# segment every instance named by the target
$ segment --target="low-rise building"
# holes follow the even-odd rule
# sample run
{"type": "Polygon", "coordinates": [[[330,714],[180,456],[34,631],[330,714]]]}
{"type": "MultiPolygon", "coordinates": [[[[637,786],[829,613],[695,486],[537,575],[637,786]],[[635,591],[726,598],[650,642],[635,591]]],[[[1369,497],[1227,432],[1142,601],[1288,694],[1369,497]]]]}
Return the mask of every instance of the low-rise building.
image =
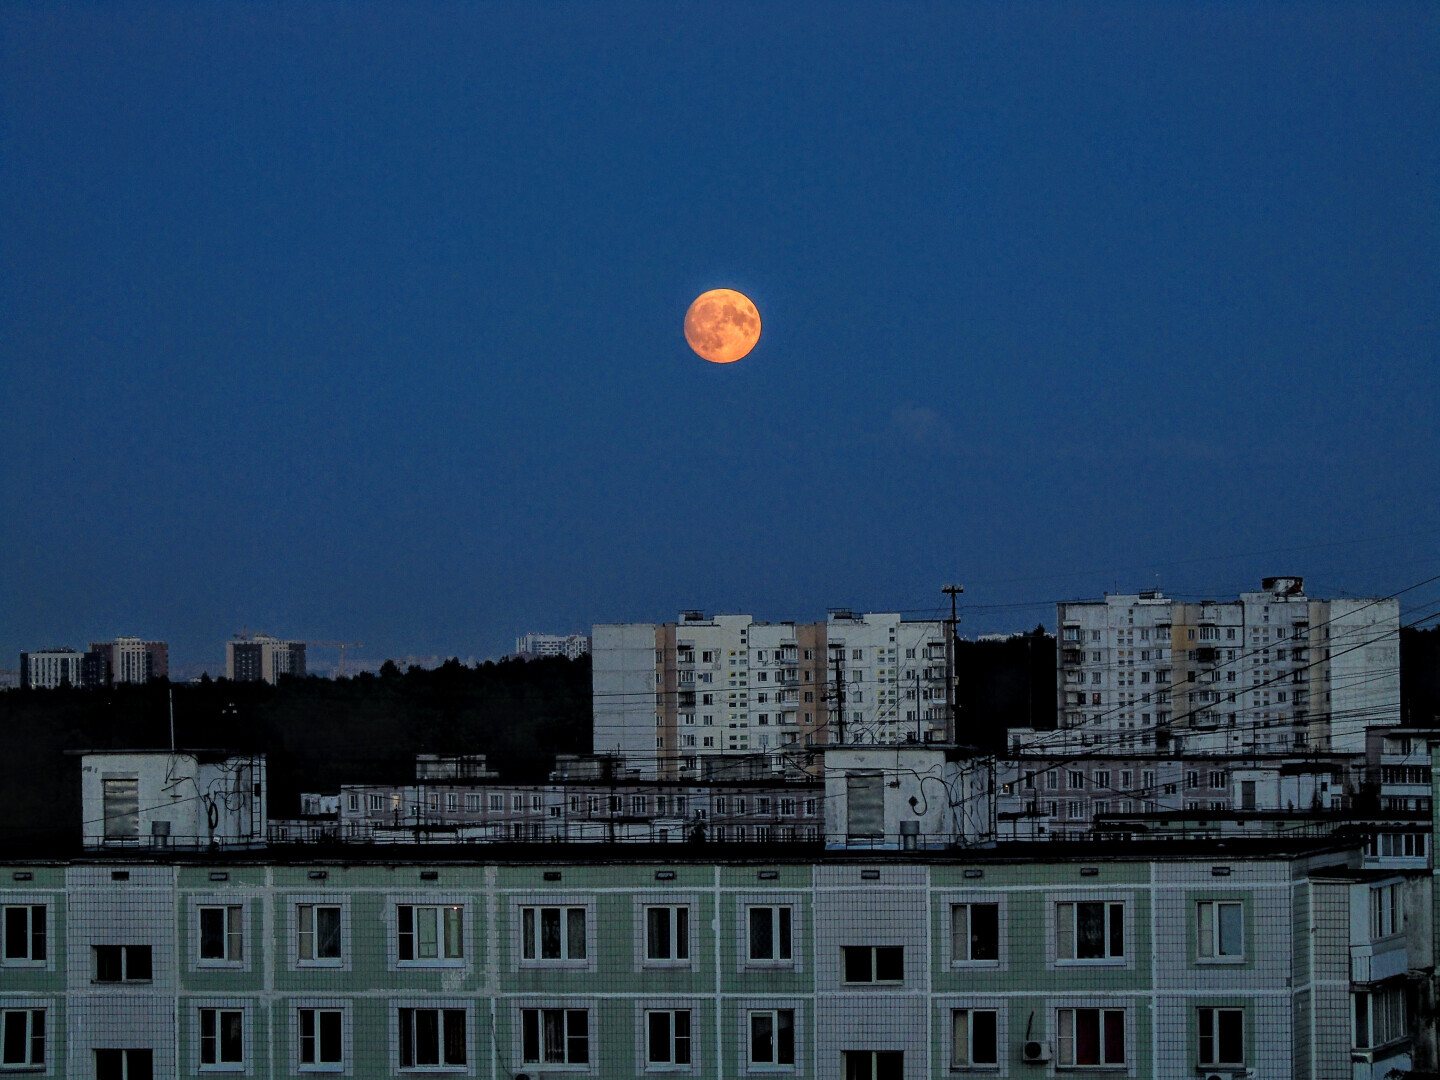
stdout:
{"type": "Polygon", "coordinates": [[[76,1077],[147,1076],[160,1080],[226,1070],[266,1079],[323,1071],[363,1077],[433,1072],[490,1076],[905,1077],[1066,1075],[1070,1070],[1150,1077],[1375,1077],[1416,1064],[1407,919],[1421,915],[1424,895],[1356,869],[1357,852],[1325,843],[1002,845],[988,851],[862,853],[764,845],[650,850],[519,845],[493,861],[464,848],[377,851],[371,858],[318,859],[301,847],[254,856],[198,853],[6,862],[0,872],[6,943],[0,982],[7,1066],[76,1077]]]}
{"type": "Polygon", "coordinates": [[[267,839],[268,786],[265,755],[235,754],[220,750],[86,751],[76,752],[80,760],[83,845],[88,849],[157,851],[195,849],[264,847],[267,839]]]}

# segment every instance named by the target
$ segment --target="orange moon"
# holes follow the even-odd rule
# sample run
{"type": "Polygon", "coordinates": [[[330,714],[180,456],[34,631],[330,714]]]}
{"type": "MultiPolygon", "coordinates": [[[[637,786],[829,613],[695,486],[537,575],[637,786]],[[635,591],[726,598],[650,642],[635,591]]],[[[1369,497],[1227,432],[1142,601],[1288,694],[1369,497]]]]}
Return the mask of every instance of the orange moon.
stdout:
{"type": "Polygon", "coordinates": [[[727,289],[715,289],[703,293],[689,307],[684,322],[685,337],[691,348],[701,357],[713,363],[733,363],[749,354],[760,338],[761,322],[756,306],[742,293],[727,289]]]}

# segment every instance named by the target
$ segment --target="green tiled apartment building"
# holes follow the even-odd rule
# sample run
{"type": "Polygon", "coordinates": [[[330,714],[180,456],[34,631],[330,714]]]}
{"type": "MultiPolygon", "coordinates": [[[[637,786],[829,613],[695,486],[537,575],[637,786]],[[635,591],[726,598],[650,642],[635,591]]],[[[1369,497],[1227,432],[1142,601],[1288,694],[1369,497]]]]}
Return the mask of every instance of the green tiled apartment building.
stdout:
{"type": "MultiPolygon", "coordinates": [[[[1332,847],[1255,848],[1236,844],[1013,847],[970,853],[875,853],[675,847],[664,861],[606,848],[368,854],[365,860],[323,861],[296,849],[240,858],[92,858],[0,868],[5,941],[0,977],[4,1071],[75,1078],[356,1076],[585,1077],[1036,1077],[1096,1072],[1128,1077],[1352,1077],[1352,901],[1379,886],[1356,878],[1358,852],[1332,847]]],[[[1378,923],[1380,945],[1401,931],[1378,923]]]]}

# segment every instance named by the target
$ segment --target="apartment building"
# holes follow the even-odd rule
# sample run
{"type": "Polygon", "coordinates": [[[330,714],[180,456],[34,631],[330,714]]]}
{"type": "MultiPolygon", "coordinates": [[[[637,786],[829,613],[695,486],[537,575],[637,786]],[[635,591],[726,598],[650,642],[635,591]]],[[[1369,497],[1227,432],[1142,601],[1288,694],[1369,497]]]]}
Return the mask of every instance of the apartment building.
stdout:
{"type": "Polygon", "coordinates": [[[517,654],[524,656],[543,657],[554,657],[561,656],[573,660],[590,654],[590,637],[581,634],[561,635],[538,633],[528,633],[517,638],[515,650],[517,654]]]}
{"type": "Polygon", "coordinates": [[[7,862],[0,870],[0,901],[6,928],[0,995],[5,1068],[78,1078],[191,1076],[224,1071],[264,1078],[331,1072],[347,1075],[806,1077],[884,1080],[969,1074],[1020,1076],[1095,1070],[1130,1076],[1378,1077],[1414,1062],[1408,925],[1425,916],[1420,894],[1355,867],[1355,852],[1317,844],[1257,846],[1231,843],[1078,848],[1025,845],[965,854],[786,853],[758,845],[738,856],[592,857],[548,845],[495,862],[454,850],[330,862],[279,850],[263,861],[207,856],[7,862]]]}
{"type": "Polygon", "coordinates": [[[1391,598],[1315,600],[1305,596],[1302,578],[1264,578],[1261,591],[1242,593],[1236,601],[1176,602],[1157,592],[1105,596],[1103,600],[1057,604],[1059,635],[1057,706],[1061,727],[1083,732],[1095,747],[1121,753],[1153,749],[1181,753],[1365,752],[1365,730],[1399,723],[1399,604],[1391,598]]]}
{"type": "Polygon", "coordinates": [[[90,650],[104,657],[107,670],[106,681],[110,683],[122,683],[143,684],[153,679],[168,678],[168,644],[160,641],[149,641],[134,637],[120,637],[111,641],[90,643],[90,650]]]}
{"type": "Polygon", "coordinates": [[[750,615],[707,615],[692,610],[665,624],[598,624],[593,631],[594,752],[622,756],[631,772],[645,778],[723,777],[736,757],[760,756],[777,772],[816,774],[822,765],[817,748],[832,743],[883,744],[947,737],[949,656],[944,622],[903,620],[899,615],[835,611],[822,623],[757,623],[750,615]]]}
{"type": "Polygon", "coordinates": [[[22,652],[19,656],[19,684],[22,689],[57,689],[61,687],[88,688],[105,685],[106,668],[103,654],[93,652],[81,653],[66,646],[33,652],[22,652]]]}
{"type": "Polygon", "coordinates": [[[243,682],[264,681],[273,685],[283,676],[304,677],[306,673],[306,643],[297,641],[283,641],[264,634],[238,635],[226,644],[226,677],[232,681],[243,682]]]}

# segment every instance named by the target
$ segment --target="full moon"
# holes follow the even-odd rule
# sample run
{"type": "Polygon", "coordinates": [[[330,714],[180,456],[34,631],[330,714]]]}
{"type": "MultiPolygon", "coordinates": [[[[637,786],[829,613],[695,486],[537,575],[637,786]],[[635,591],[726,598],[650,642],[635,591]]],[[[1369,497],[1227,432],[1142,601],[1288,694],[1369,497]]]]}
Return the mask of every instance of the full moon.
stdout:
{"type": "Polygon", "coordinates": [[[684,321],[684,331],[687,342],[699,356],[714,363],[730,363],[741,359],[751,352],[761,336],[761,322],[755,305],[742,293],[727,289],[715,289],[703,293],[691,304],[684,321]]]}

